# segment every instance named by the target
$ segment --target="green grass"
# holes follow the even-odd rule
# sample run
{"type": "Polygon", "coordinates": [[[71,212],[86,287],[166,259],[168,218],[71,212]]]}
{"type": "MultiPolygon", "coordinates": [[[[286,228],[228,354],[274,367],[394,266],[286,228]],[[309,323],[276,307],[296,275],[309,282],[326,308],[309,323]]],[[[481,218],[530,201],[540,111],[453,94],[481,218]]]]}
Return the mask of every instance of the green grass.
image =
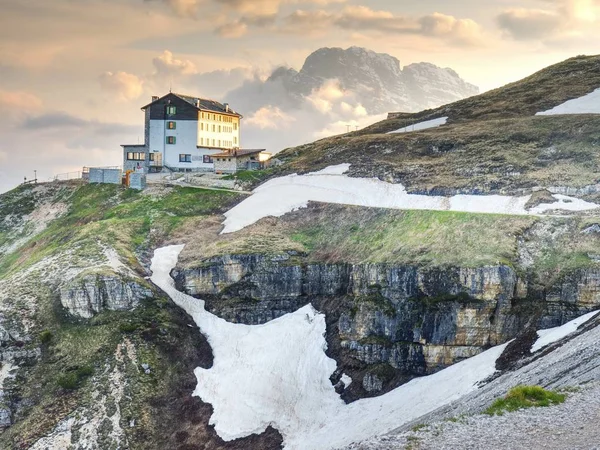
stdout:
{"type": "Polygon", "coordinates": [[[272,173],[272,169],[265,169],[263,170],[244,170],[238,171],[234,174],[227,175],[221,178],[227,180],[235,180],[243,182],[253,182],[260,181],[272,173]]]}
{"type": "Polygon", "coordinates": [[[287,173],[314,171],[334,164],[351,163],[350,173],[362,177],[371,176],[403,183],[410,192],[455,192],[459,190],[505,192],[519,194],[535,186],[568,186],[579,187],[596,183],[600,176],[600,154],[596,151],[600,138],[600,117],[596,115],[573,115],[569,116],[539,116],[460,122],[412,133],[398,134],[374,134],[337,136],[285,151],[277,156],[286,163],[281,169],[287,173]]]}
{"type": "Polygon", "coordinates": [[[83,366],[81,367],[74,368],[60,375],[57,379],[57,384],[62,388],[68,390],[74,390],[80,387],[86,379],[93,375],[94,371],[91,366],[83,366]]]}
{"type": "Polygon", "coordinates": [[[394,262],[434,265],[452,265],[475,267],[487,264],[512,264],[515,259],[517,249],[516,236],[534,223],[536,219],[524,217],[433,211],[408,211],[374,210],[363,208],[334,208],[324,208],[312,222],[299,224],[292,231],[291,238],[322,259],[355,262],[394,262]]]}
{"type": "MultiPolygon", "coordinates": [[[[205,189],[175,187],[162,197],[155,197],[119,186],[99,184],[86,184],[72,187],[69,192],[60,192],[60,198],[46,199],[52,201],[62,201],[68,203],[70,207],[67,213],[50,223],[46,229],[32,238],[19,249],[8,255],[0,255],[0,279],[59,251],[64,251],[68,247],[81,249],[83,259],[101,253],[100,243],[113,247],[135,267],[137,263],[134,252],[146,244],[153,229],[157,234],[167,235],[188,219],[207,216],[225,211],[231,205],[241,198],[240,194],[230,192],[205,189]]],[[[11,199],[16,195],[13,191],[0,197],[0,204],[12,204],[11,211],[15,211],[14,202],[10,203],[5,198],[11,199]]],[[[21,213],[29,213],[31,209],[29,203],[22,204],[21,213]]]]}
{"type": "Polygon", "coordinates": [[[506,396],[495,400],[489,408],[484,411],[489,415],[502,415],[506,412],[510,412],[525,408],[536,407],[545,407],[562,403],[565,401],[567,395],[554,391],[547,390],[539,386],[518,386],[511,389],[506,396]]]}

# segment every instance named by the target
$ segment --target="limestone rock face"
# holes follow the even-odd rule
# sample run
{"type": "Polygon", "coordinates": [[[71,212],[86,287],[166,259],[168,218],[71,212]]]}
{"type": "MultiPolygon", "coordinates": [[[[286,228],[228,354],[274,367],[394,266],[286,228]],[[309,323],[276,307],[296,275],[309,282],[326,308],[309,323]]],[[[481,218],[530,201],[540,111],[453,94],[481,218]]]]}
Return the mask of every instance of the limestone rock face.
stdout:
{"type": "Polygon", "coordinates": [[[115,273],[114,275],[98,274],[89,274],[78,277],[60,290],[61,303],[72,315],[84,318],[90,318],[103,310],[122,311],[135,309],[142,299],[152,296],[152,291],[136,282],[131,280],[127,280],[115,273]]]}
{"type": "Polygon", "coordinates": [[[176,269],[172,273],[179,289],[205,300],[207,309],[230,321],[251,324],[261,324],[311,303],[324,312],[332,323],[328,335],[336,344],[331,351],[343,354],[362,367],[363,388],[370,393],[381,384],[367,371],[369,367],[388,367],[411,376],[428,374],[480,353],[485,348],[509,341],[527,326],[547,327],[560,325],[600,305],[600,271],[587,269],[571,274],[546,292],[539,292],[506,264],[476,268],[458,267],[431,268],[406,265],[374,264],[334,264],[306,262],[299,256],[286,254],[274,256],[244,254],[219,256],[206,260],[200,267],[176,269]]]}

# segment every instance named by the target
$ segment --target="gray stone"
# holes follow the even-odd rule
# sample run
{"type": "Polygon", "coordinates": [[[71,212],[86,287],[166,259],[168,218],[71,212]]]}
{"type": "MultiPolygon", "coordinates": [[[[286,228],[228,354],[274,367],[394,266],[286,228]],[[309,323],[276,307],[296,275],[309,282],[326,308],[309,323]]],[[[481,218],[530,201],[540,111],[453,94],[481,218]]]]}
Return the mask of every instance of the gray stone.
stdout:
{"type": "Polygon", "coordinates": [[[90,318],[104,310],[125,311],[135,309],[141,300],[152,296],[152,291],[133,280],[127,280],[116,274],[112,275],[96,274],[89,274],[78,277],[60,290],[61,304],[73,315],[85,318],[90,318]]]}
{"type": "Polygon", "coordinates": [[[363,388],[368,392],[372,393],[381,391],[383,388],[383,381],[376,374],[368,373],[363,377],[363,388]]]}

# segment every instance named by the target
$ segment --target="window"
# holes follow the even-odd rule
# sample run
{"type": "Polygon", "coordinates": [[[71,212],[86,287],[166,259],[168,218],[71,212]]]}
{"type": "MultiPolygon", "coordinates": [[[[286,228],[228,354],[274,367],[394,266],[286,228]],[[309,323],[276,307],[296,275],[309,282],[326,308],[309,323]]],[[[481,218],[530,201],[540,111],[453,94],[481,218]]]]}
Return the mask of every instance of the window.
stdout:
{"type": "Polygon", "coordinates": [[[166,143],[169,144],[176,144],[176,137],[174,136],[167,136],[166,139],[166,143]]]}
{"type": "Polygon", "coordinates": [[[211,157],[208,155],[203,155],[203,163],[211,163],[213,162],[211,157]]]}
{"type": "Polygon", "coordinates": [[[218,143],[219,147],[221,147],[221,140],[219,140],[218,143]]]}
{"type": "Polygon", "coordinates": [[[200,145],[204,145],[204,138],[200,138],[200,145]]]}
{"type": "Polygon", "coordinates": [[[214,148],[215,144],[215,139],[212,139],[212,145],[214,148]]]}
{"type": "Polygon", "coordinates": [[[205,114],[203,111],[201,114],[201,118],[204,119],[205,118],[205,114]]]}
{"type": "Polygon", "coordinates": [[[144,161],[145,159],[145,153],[141,152],[128,152],[127,155],[127,160],[144,161]]]}
{"type": "Polygon", "coordinates": [[[175,115],[176,113],[176,107],[174,106],[167,106],[166,111],[167,115],[175,115]]]}
{"type": "Polygon", "coordinates": [[[221,133],[222,131],[222,127],[220,124],[218,127],[218,132],[221,133]]]}
{"type": "Polygon", "coordinates": [[[200,126],[200,130],[203,131],[204,129],[204,123],[201,123],[200,126]]]}
{"type": "Polygon", "coordinates": [[[237,137],[232,138],[234,139],[234,144],[237,144],[237,137]]]}
{"type": "Polygon", "coordinates": [[[192,162],[192,159],[191,154],[179,154],[179,162],[183,162],[190,163],[192,162]]]}
{"type": "Polygon", "coordinates": [[[237,130],[238,128],[237,123],[234,123],[234,130],[237,130]]]}
{"type": "Polygon", "coordinates": [[[170,121],[168,121],[167,124],[167,129],[176,129],[176,122],[170,121]]]}
{"type": "Polygon", "coordinates": [[[212,126],[212,131],[215,132],[216,130],[216,126],[214,123],[212,126]]]}
{"type": "Polygon", "coordinates": [[[149,156],[149,160],[151,161],[155,161],[155,153],[150,153],[149,156]]]}

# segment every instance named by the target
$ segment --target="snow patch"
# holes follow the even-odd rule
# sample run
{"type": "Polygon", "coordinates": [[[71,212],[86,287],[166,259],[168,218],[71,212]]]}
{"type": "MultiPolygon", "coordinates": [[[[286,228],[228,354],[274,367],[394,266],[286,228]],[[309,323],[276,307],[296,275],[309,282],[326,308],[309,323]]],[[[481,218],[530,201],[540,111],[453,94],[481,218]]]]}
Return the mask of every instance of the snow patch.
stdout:
{"type": "Polygon", "coordinates": [[[415,124],[393,131],[386,133],[389,134],[404,133],[423,130],[427,129],[441,126],[447,124],[448,117],[443,117],[434,119],[425,121],[415,124]]]}
{"type": "Polygon", "coordinates": [[[340,165],[329,166],[319,171],[314,172],[307,174],[310,175],[342,175],[346,173],[349,169],[351,165],[347,163],[339,164],[340,165]]]}
{"type": "Polygon", "coordinates": [[[0,362],[0,393],[4,387],[4,383],[7,379],[15,377],[13,370],[18,368],[18,366],[14,365],[10,362],[5,360],[5,361],[0,362]]]}
{"type": "Polygon", "coordinates": [[[600,114],[600,88],[584,96],[570,100],[551,109],[546,111],[536,113],[536,115],[549,115],[572,114],[600,114]]]}
{"type": "Polygon", "coordinates": [[[214,410],[210,423],[224,440],[228,441],[264,431],[270,425],[279,430],[284,438],[285,448],[289,450],[327,450],[341,447],[353,442],[388,432],[477,389],[478,384],[496,372],[495,362],[507,345],[498,346],[432,375],[416,379],[381,397],[360,400],[349,405],[345,404],[335,392],[329,378],[336,368],[336,362],[326,356],[325,317],[309,305],[263,325],[253,326],[230,323],[206,311],[203,301],[177,291],[169,272],[176,264],[183,246],[170,246],[156,250],[151,265],[152,275],[151,280],[164,291],[193,318],[213,349],[214,363],[210,369],[196,368],[195,373],[198,383],[194,394],[213,406],[214,410]]]}
{"type": "Polygon", "coordinates": [[[302,175],[295,174],[272,179],[255,189],[252,195],[226,213],[222,234],[238,231],[268,216],[280,217],[287,213],[307,206],[309,201],[383,208],[403,209],[455,211],[478,213],[491,213],[521,215],[537,215],[556,209],[575,211],[596,209],[599,205],[563,195],[555,194],[556,202],[549,204],[541,204],[530,210],[524,208],[531,196],[518,197],[495,195],[457,195],[449,197],[408,194],[403,184],[392,184],[377,179],[351,178],[344,174],[349,165],[330,166],[319,172],[302,175]]]}
{"type": "Polygon", "coordinates": [[[344,384],[345,388],[348,388],[352,382],[352,378],[346,374],[345,373],[341,375],[341,380],[344,384]]]}
{"type": "Polygon", "coordinates": [[[561,326],[549,329],[537,331],[538,337],[537,341],[533,345],[530,352],[534,353],[546,346],[556,342],[573,333],[582,325],[589,321],[598,315],[600,311],[595,311],[590,313],[589,313],[582,316],[561,326]]]}

